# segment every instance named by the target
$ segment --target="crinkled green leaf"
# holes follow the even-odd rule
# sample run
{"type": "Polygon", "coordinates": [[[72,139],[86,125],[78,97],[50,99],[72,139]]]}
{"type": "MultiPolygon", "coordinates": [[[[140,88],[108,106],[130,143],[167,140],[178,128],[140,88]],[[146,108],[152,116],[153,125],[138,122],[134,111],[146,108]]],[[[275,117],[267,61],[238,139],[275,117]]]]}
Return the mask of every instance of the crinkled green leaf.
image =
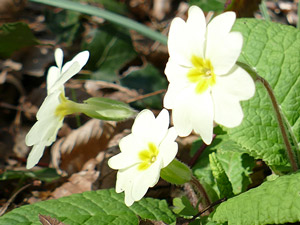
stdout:
{"type": "Polygon", "coordinates": [[[244,153],[241,152],[240,149],[234,149],[233,145],[229,146],[228,144],[226,151],[222,151],[222,148],[218,148],[218,150],[216,155],[218,159],[226,173],[232,185],[233,191],[234,194],[238,194],[246,190],[248,186],[251,182],[249,175],[252,171],[252,169],[255,165],[253,157],[249,156],[248,154],[244,153]],[[227,150],[230,149],[230,151],[227,150]]]}
{"type": "MultiPolygon", "coordinates": [[[[234,195],[246,190],[250,182],[249,174],[250,174],[254,165],[254,159],[247,154],[246,154],[244,150],[237,145],[227,141],[228,137],[226,134],[217,135],[211,145],[207,146],[202,154],[193,168],[194,173],[202,183],[204,181],[212,187],[219,193],[213,176],[208,157],[212,152],[216,152],[217,159],[218,159],[227,175],[232,185],[234,195]],[[225,141],[228,144],[224,144],[225,141]]],[[[192,144],[192,149],[199,148],[199,141],[192,144]]]]}
{"type": "MultiPolygon", "coordinates": [[[[293,27],[265,21],[253,19],[239,19],[235,24],[233,30],[242,32],[244,39],[244,46],[239,60],[244,63],[255,69],[257,73],[268,81],[274,90],[275,95],[288,122],[298,142],[300,137],[300,119],[299,119],[300,105],[300,31],[293,27]]],[[[254,97],[248,101],[242,102],[243,109],[245,116],[242,124],[238,127],[231,129],[227,129],[229,139],[222,144],[227,145],[227,141],[238,146],[242,150],[254,157],[263,159],[268,165],[275,166],[282,171],[287,169],[289,165],[282,138],[278,125],[269,97],[262,84],[257,82],[256,85],[256,93],[254,97]]]]}
{"type": "Polygon", "coordinates": [[[266,224],[279,224],[292,223],[300,221],[300,173],[288,175],[278,177],[276,180],[264,182],[261,186],[257,187],[230,199],[220,205],[216,210],[213,219],[218,222],[228,222],[228,225],[250,225],[257,224],[261,225],[266,224]]]}
{"type": "Polygon", "coordinates": [[[0,41],[1,45],[0,52],[0,57],[9,57],[13,52],[18,50],[22,48],[38,44],[39,43],[37,39],[35,38],[30,29],[26,23],[18,22],[14,23],[6,23],[1,26],[0,27],[0,41]]]}
{"type": "Polygon", "coordinates": [[[233,192],[232,185],[229,180],[227,175],[224,170],[216,155],[216,153],[212,152],[209,156],[210,165],[212,170],[213,176],[215,177],[218,188],[220,193],[220,197],[222,198],[226,197],[227,198],[234,196],[233,192]]]}
{"type": "Polygon", "coordinates": [[[97,80],[116,81],[119,79],[118,75],[121,68],[127,64],[130,60],[134,59],[137,55],[132,45],[131,38],[128,31],[124,29],[111,24],[107,24],[102,26],[97,29],[92,29],[87,36],[87,37],[83,44],[83,49],[89,50],[90,54],[91,55],[87,65],[88,68],[93,71],[92,78],[97,80]]]}
{"type": "Polygon", "coordinates": [[[89,225],[104,224],[127,225],[139,224],[139,218],[161,221],[169,224],[175,221],[175,216],[169,208],[166,202],[167,201],[148,198],[142,199],[141,201],[134,203],[131,207],[127,207],[124,203],[124,194],[118,194],[112,189],[108,190],[102,190],[87,192],[80,194],[74,194],[70,196],[54,200],[49,200],[30,205],[23,206],[12,211],[0,217],[0,224],[19,225],[40,225],[38,214],[47,215],[57,219],[65,224],[74,225],[79,225],[84,224],[89,225]]]}

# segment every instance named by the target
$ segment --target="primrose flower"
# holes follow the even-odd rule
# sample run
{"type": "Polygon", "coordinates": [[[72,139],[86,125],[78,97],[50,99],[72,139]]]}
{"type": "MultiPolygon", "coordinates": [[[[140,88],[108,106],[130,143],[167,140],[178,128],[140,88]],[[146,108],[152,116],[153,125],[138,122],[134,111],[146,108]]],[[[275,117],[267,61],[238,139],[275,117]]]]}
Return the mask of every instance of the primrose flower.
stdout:
{"type": "Polygon", "coordinates": [[[81,69],[86,63],[89,57],[89,51],[84,51],[75,56],[72,60],[68,62],[62,67],[63,57],[63,53],[61,49],[56,49],[55,54],[55,59],[57,67],[53,66],[49,69],[47,77],[47,96],[45,99],[36,115],[37,121],[27,135],[25,141],[28,146],[34,145],[28,157],[26,168],[29,169],[35,166],[43,155],[45,146],[51,145],[56,139],[58,130],[62,127],[64,116],[68,115],[73,113],[72,104],[65,96],[64,89],[64,83],[81,70],[81,69]]]}
{"type": "Polygon", "coordinates": [[[157,117],[156,119],[152,112],[146,109],[138,114],[132,127],[132,133],[122,139],[119,144],[121,153],[111,158],[108,162],[109,166],[114,169],[118,169],[116,185],[116,192],[119,193],[125,191],[125,204],[128,206],[132,205],[134,201],[139,201],[146,193],[149,187],[153,187],[158,182],[160,175],[160,170],[168,165],[176,157],[178,146],[175,140],[177,136],[174,127],[168,129],[169,125],[169,112],[164,108],[157,117]]]}
{"type": "Polygon", "coordinates": [[[229,128],[237,127],[242,121],[244,115],[239,101],[247,100],[253,96],[255,92],[255,86],[253,81],[249,74],[243,69],[235,64],[241,52],[243,43],[242,35],[238,32],[230,32],[235,20],[235,13],[231,12],[226,12],[217,16],[207,25],[204,14],[200,8],[193,6],[189,10],[188,18],[186,22],[180,18],[175,18],[171,24],[168,41],[169,59],[165,69],[165,73],[169,82],[169,86],[164,99],[164,107],[172,109],[172,113],[174,126],[179,136],[188,136],[193,130],[200,135],[205,143],[210,144],[212,140],[214,122],[229,128]]]}

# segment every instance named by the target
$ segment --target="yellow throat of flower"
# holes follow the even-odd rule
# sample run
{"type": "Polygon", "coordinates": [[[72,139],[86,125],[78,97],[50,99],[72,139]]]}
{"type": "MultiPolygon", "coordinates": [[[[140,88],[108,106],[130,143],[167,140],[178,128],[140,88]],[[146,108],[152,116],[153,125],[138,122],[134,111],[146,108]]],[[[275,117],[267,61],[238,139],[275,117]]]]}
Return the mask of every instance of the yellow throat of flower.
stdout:
{"type": "Polygon", "coordinates": [[[62,93],[59,95],[60,103],[56,108],[55,113],[55,115],[58,117],[62,120],[66,115],[69,115],[77,111],[75,110],[74,109],[74,103],[66,98],[64,95],[64,93],[62,93]]]}
{"type": "Polygon", "coordinates": [[[148,149],[140,151],[138,155],[139,158],[142,162],[139,164],[138,169],[138,170],[142,171],[148,169],[156,160],[159,153],[159,151],[155,144],[151,142],[149,142],[148,145],[148,149]]]}
{"type": "Polygon", "coordinates": [[[213,86],[216,82],[216,75],[215,75],[213,67],[209,59],[204,59],[200,57],[193,55],[191,59],[192,65],[193,63],[193,68],[190,69],[187,75],[188,80],[192,83],[197,83],[195,91],[198,94],[200,94],[207,90],[210,86],[213,86]]]}

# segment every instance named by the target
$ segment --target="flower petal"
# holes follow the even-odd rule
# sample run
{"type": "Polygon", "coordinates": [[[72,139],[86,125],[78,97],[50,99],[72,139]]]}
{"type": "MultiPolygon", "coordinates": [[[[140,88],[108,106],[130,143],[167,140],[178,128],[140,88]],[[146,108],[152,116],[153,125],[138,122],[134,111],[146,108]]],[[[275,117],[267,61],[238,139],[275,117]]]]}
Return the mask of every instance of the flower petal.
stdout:
{"type": "Polygon", "coordinates": [[[132,196],[134,200],[134,201],[138,201],[145,195],[149,188],[149,187],[153,187],[158,181],[160,177],[161,162],[155,162],[155,163],[151,165],[151,167],[142,173],[139,173],[137,177],[135,177],[133,184],[132,192],[132,196]]]}
{"type": "Polygon", "coordinates": [[[53,89],[52,88],[52,87],[57,81],[60,77],[60,69],[57,67],[53,66],[49,68],[47,76],[47,91],[48,95],[52,93],[55,90],[53,89]]]}
{"type": "Polygon", "coordinates": [[[216,88],[219,92],[226,93],[226,95],[230,95],[234,98],[238,99],[239,101],[243,100],[247,100],[254,96],[255,92],[255,85],[253,80],[249,74],[243,69],[240,67],[235,65],[231,71],[230,72],[230,73],[224,76],[217,77],[217,81],[215,85],[215,86],[212,87],[213,93],[216,88]]]}
{"type": "Polygon", "coordinates": [[[164,71],[166,75],[169,82],[171,83],[175,83],[180,84],[183,86],[188,85],[189,83],[187,76],[188,73],[191,68],[182,66],[176,63],[176,61],[171,57],[170,57],[166,65],[165,71],[164,71]]]}
{"type": "Polygon", "coordinates": [[[206,58],[210,59],[211,62],[214,68],[214,71],[216,75],[223,75],[227,73],[235,64],[241,52],[243,43],[243,38],[240,32],[232,32],[230,33],[222,36],[218,38],[210,39],[207,40],[207,45],[206,58]]]}
{"type": "Polygon", "coordinates": [[[62,69],[60,78],[56,81],[56,83],[50,89],[52,93],[52,91],[57,89],[64,85],[64,83],[68,81],[71,77],[78,73],[86,63],[89,57],[89,52],[87,51],[83,51],[75,56],[73,59],[65,64],[62,69]]]}
{"type": "Polygon", "coordinates": [[[171,23],[168,38],[168,48],[169,54],[177,64],[187,66],[191,66],[191,61],[190,63],[191,52],[188,46],[186,38],[186,32],[187,34],[186,28],[187,30],[185,21],[180,18],[176,17],[178,18],[173,19],[171,23]]]}
{"type": "Polygon", "coordinates": [[[206,31],[206,21],[205,16],[203,12],[199,7],[195,6],[191,6],[189,9],[188,14],[188,18],[186,22],[187,29],[188,33],[186,33],[186,34],[188,38],[186,41],[188,41],[189,46],[192,51],[192,54],[202,58],[204,57],[204,47],[206,31]]]}
{"type": "Polygon", "coordinates": [[[59,96],[61,93],[61,91],[60,90],[56,90],[56,91],[47,96],[44,101],[40,107],[39,111],[38,111],[36,116],[37,118],[37,120],[39,120],[46,117],[51,116],[51,117],[55,115],[55,111],[58,106],[60,103],[59,96]]]}
{"type": "Polygon", "coordinates": [[[76,62],[80,65],[79,66],[77,73],[76,71],[77,74],[82,68],[83,67],[84,67],[87,62],[89,58],[89,52],[87,51],[83,51],[79,53],[72,59],[72,60],[66,63],[65,64],[62,69],[62,74],[63,74],[68,70],[69,70],[72,65],[76,62]]]}
{"type": "Polygon", "coordinates": [[[63,60],[63,53],[62,49],[58,48],[55,50],[55,58],[56,64],[59,70],[60,71],[61,71],[63,60]]]}
{"type": "Polygon", "coordinates": [[[53,143],[56,139],[57,134],[58,130],[62,127],[63,122],[56,117],[47,117],[47,118],[40,120],[37,121],[31,129],[26,136],[25,141],[26,145],[30,146],[33,145],[41,143],[39,142],[44,142],[46,146],[47,146],[53,143]]]}
{"type": "Polygon", "coordinates": [[[137,154],[133,154],[119,153],[108,160],[108,165],[113,169],[125,169],[132,166],[136,165],[140,160],[136,157],[134,157],[138,155],[137,154]]]}
{"type": "Polygon", "coordinates": [[[240,125],[243,119],[243,112],[239,102],[238,99],[232,97],[232,96],[224,94],[224,93],[217,90],[218,91],[215,91],[213,95],[215,107],[215,112],[214,118],[215,122],[222,125],[226,127],[232,128],[240,125]]]}
{"type": "Polygon", "coordinates": [[[177,96],[180,96],[180,93],[185,90],[189,86],[182,86],[181,84],[177,83],[169,83],[168,89],[164,97],[163,102],[164,107],[168,109],[173,109],[175,105],[176,103],[177,105],[178,100],[177,96]]]}
{"type": "Polygon", "coordinates": [[[30,169],[34,167],[39,161],[43,154],[46,143],[42,142],[40,144],[34,145],[27,159],[26,169],[30,169]]]}
{"type": "MultiPolygon", "coordinates": [[[[157,142],[161,142],[159,141],[165,136],[165,132],[161,138],[161,133],[166,131],[168,129],[158,130],[157,127],[158,125],[155,118],[153,113],[149,110],[145,109],[138,114],[132,127],[132,134],[138,139],[142,140],[144,143],[153,142],[157,144],[157,142]]],[[[162,119],[167,119],[165,112],[162,119]]],[[[167,120],[163,123],[166,124],[167,120]]]]}
{"type": "Polygon", "coordinates": [[[175,128],[173,127],[169,129],[167,135],[162,142],[159,147],[159,154],[162,159],[162,168],[166,167],[175,157],[178,151],[178,145],[175,141],[176,137],[177,139],[177,134],[175,128]]]}
{"type": "Polygon", "coordinates": [[[255,85],[253,80],[249,74],[244,70],[240,67],[236,66],[230,71],[231,73],[225,76],[218,77],[216,84],[212,89],[212,93],[213,99],[215,106],[215,122],[216,122],[227,127],[234,127],[238,126],[242,122],[243,116],[243,112],[241,107],[239,101],[243,100],[247,100],[254,96],[255,90],[255,85]]]}
{"type": "Polygon", "coordinates": [[[179,136],[186,136],[190,134],[193,129],[199,134],[205,143],[210,144],[212,140],[213,128],[213,103],[209,91],[207,91],[201,94],[195,94],[194,88],[189,88],[182,93],[178,96],[177,103],[173,109],[173,118],[174,126],[179,136]]]}
{"type": "Polygon", "coordinates": [[[235,21],[236,17],[235,13],[233,12],[226,12],[219,15],[212,19],[207,26],[207,40],[221,39],[224,35],[227,35],[230,31],[235,21]]]}

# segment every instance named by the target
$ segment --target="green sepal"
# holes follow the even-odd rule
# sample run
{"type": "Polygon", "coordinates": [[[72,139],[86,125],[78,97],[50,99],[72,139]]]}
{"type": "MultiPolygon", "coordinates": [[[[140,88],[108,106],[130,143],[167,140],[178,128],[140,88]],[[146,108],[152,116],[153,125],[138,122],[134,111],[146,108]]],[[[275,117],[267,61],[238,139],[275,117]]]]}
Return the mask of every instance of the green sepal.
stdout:
{"type": "Polygon", "coordinates": [[[190,181],[192,177],[192,172],[190,168],[188,166],[181,162],[176,159],[174,159],[168,166],[162,169],[160,173],[160,177],[166,181],[173,184],[180,185],[190,181]]]}
{"type": "Polygon", "coordinates": [[[109,120],[118,121],[126,119],[134,115],[135,111],[127,104],[119,101],[106,98],[98,97],[93,97],[84,101],[84,107],[82,107],[81,112],[85,114],[90,117],[103,120],[109,120]]]}

